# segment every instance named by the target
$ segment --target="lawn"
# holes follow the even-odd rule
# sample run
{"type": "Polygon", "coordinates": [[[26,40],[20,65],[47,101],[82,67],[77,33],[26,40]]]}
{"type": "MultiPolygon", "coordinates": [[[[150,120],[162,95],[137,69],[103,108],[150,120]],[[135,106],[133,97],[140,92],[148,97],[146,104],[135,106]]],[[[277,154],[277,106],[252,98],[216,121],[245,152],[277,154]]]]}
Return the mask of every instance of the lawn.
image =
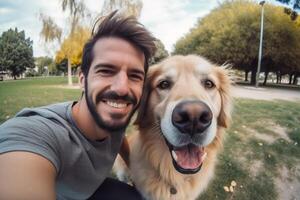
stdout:
{"type": "Polygon", "coordinates": [[[235,99],[235,103],[233,117],[233,123],[231,127],[227,132],[227,136],[225,142],[223,151],[219,157],[219,162],[217,166],[215,179],[210,184],[207,191],[198,199],[212,199],[229,200],[233,199],[240,200],[272,200],[276,199],[285,200],[294,200],[299,199],[300,193],[300,102],[274,101],[275,102],[244,99],[235,99]],[[232,192],[226,192],[224,186],[230,187],[232,180],[237,183],[232,192]]]}
{"type": "MultiPolygon", "coordinates": [[[[25,79],[14,81],[4,81],[0,82],[0,123],[12,117],[20,110],[25,107],[33,107],[45,105],[57,102],[67,101],[74,100],[78,100],[81,94],[80,90],[76,89],[67,89],[67,87],[62,87],[67,85],[67,77],[52,77],[50,78],[39,78],[25,79]]],[[[77,83],[77,78],[74,78],[72,82],[77,83]]]]}
{"type": "MultiPolygon", "coordinates": [[[[263,101],[244,99],[235,99],[234,104],[233,123],[231,127],[228,131],[223,150],[219,157],[219,161],[216,170],[216,175],[206,191],[201,195],[199,199],[219,200],[230,200],[234,199],[239,200],[268,200],[281,199],[287,200],[299,198],[300,186],[300,102],[274,101],[263,101]],[[226,185],[230,189],[231,181],[235,181],[236,186],[232,188],[234,192],[226,192],[224,188],[226,185]]],[[[0,82],[0,123],[13,116],[18,111],[24,107],[32,107],[46,105],[52,103],[79,99],[81,93],[79,89],[68,89],[62,86],[67,84],[67,79],[63,77],[57,77],[53,78],[40,78],[0,82]]]]}

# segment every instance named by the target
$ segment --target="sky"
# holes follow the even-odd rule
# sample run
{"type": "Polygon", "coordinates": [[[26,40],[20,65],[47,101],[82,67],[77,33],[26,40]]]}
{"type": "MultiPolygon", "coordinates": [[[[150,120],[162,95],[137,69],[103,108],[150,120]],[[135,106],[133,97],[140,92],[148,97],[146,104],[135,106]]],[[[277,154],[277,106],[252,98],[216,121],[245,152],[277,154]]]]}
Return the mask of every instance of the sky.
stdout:
{"type": "MultiPolygon", "coordinates": [[[[172,52],[174,45],[178,39],[186,34],[196,23],[198,19],[208,14],[212,9],[216,8],[221,0],[143,0],[143,5],[142,12],[139,21],[156,37],[162,41],[168,51],[172,52]]],[[[34,57],[43,56],[53,56],[59,45],[49,46],[44,43],[40,36],[40,32],[42,28],[42,24],[39,18],[39,14],[43,13],[53,17],[54,21],[61,27],[65,27],[66,23],[67,13],[61,12],[60,0],[0,0],[0,34],[8,29],[17,27],[19,31],[24,29],[26,37],[30,37],[33,42],[33,49],[34,57]]],[[[84,0],[85,4],[92,12],[95,16],[100,13],[104,0],[84,0]]]]}

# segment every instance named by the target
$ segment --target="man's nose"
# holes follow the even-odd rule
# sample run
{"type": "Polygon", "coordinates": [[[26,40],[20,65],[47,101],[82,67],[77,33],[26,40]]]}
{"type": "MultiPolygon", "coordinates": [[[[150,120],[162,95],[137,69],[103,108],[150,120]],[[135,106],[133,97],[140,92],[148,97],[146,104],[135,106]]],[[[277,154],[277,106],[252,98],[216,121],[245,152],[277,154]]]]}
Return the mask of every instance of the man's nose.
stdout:
{"type": "Polygon", "coordinates": [[[119,72],[115,78],[111,86],[111,90],[112,90],[118,94],[120,96],[124,96],[128,94],[129,92],[129,82],[128,78],[127,73],[123,72],[119,72]]]}

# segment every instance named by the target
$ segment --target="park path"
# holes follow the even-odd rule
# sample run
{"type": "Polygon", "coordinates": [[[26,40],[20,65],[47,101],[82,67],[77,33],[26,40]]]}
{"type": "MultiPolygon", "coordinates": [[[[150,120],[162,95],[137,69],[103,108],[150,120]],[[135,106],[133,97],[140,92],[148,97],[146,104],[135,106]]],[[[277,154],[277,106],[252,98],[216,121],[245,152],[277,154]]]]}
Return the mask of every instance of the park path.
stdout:
{"type": "Polygon", "coordinates": [[[234,97],[243,98],[247,98],[261,100],[268,100],[272,101],[277,99],[281,100],[294,101],[300,102],[300,90],[283,89],[275,88],[268,88],[258,87],[258,88],[250,86],[245,86],[235,85],[233,88],[233,95],[234,97]]]}

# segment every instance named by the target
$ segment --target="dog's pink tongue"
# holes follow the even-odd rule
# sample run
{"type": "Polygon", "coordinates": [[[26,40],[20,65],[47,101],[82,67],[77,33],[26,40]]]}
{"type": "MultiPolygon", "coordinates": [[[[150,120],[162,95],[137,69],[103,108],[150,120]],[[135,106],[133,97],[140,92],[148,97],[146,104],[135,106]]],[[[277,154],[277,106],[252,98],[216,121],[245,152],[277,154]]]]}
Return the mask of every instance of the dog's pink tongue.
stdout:
{"type": "Polygon", "coordinates": [[[177,154],[177,159],[176,161],[179,166],[185,169],[195,169],[199,167],[202,163],[204,160],[206,156],[206,151],[205,153],[204,148],[193,146],[188,146],[190,147],[185,147],[175,150],[176,156],[177,154]]]}

